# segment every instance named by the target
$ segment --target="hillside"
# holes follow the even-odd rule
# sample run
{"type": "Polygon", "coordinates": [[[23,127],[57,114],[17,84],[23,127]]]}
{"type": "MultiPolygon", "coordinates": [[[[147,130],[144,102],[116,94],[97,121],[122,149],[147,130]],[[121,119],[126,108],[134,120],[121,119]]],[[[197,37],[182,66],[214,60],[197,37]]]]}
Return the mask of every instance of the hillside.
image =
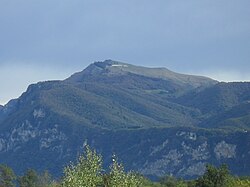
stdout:
{"type": "MultiPolygon", "coordinates": [[[[20,173],[29,168],[36,168],[38,171],[48,169],[56,176],[60,176],[64,164],[75,159],[82,146],[83,142],[86,141],[109,159],[114,151],[124,163],[126,168],[139,171],[143,174],[153,177],[169,174],[173,174],[180,177],[191,178],[203,173],[207,161],[216,164],[227,162],[235,174],[250,174],[249,160],[250,146],[249,142],[250,118],[250,83],[220,83],[207,77],[179,74],[164,68],[147,68],[114,61],[108,60],[103,62],[95,62],[82,71],[74,74],[64,81],[48,81],[30,85],[20,98],[11,101],[0,110],[0,161],[8,164],[20,173]]],[[[103,164],[107,165],[111,161],[106,159],[103,164]]]]}
{"type": "Polygon", "coordinates": [[[195,90],[177,99],[179,104],[181,104],[187,107],[197,108],[202,113],[201,118],[203,119],[200,124],[200,126],[208,128],[231,127],[242,129],[249,129],[250,126],[249,121],[250,107],[249,109],[250,95],[250,83],[246,82],[241,82],[223,83],[224,82],[214,85],[216,86],[209,87],[201,91],[195,90]]]}

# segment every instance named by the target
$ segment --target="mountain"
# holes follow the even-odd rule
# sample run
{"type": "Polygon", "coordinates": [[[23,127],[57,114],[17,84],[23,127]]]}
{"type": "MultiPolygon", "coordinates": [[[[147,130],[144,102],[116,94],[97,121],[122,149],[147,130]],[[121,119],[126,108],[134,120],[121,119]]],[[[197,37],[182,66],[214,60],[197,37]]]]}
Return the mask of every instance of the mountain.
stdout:
{"type": "Polygon", "coordinates": [[[39,171],[47,169],[56,176],[60,176],[64,165],[75,160],[85,141],[103,155],[105,167],[109,164],[114,152],[124,164],[126,169],[133,169],[153,178],[159,176],[170,174],[186,178],[191,178],[200,175],[204,172],[206,163],[220,164],[226,162],[234,173],[240,175],[250,174],[250,152],[249,113],[250,83],[223,83],[201,76],[185,75],[173,72],[165,68],[147,68],[110,60],[102,62],[95,62],[82,71],[62,81],[48,81],[30,85],[27,90],[17,99],[11,101],[0,109],[0,161],[13,167],[16,172],[21,173],[28,168],[34,168],[39,171]]]}

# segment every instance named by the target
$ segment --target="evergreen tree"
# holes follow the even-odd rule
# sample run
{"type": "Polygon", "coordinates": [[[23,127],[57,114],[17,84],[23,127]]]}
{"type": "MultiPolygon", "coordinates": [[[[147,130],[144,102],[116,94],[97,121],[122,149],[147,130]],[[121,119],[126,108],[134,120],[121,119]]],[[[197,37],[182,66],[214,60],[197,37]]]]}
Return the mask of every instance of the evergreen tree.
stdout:
{"type": "Polygon", "coordinates": [[[52,177],[48,171],[45,171],[39,175],[38,176],[37,187],[49,187],[51,186],[53,182],[52,177]]]}
{"type": "Polygon", "coordinates": [[[206,171],[202,177],[198,178],[197,183],[196,181],[196,186],[199,187],[226,187],[229,185],[231,177],[229,173],[229,171],[227,165],[224,164],[217,168],[216,167],[209,164],[206,167],[206,171]]]}
{"type": "Polygon", "coordinates": [[[12,169],[9,167],[5,165],[0,165],[0,187],[14,187],[15,185],[14,181],[16,178],[16,177],[12,169]]]}
{"type": "Polygon", "coordinates": [[[19,177],[18,182],[20,187],[37,187],[38,181],[38,176],[35,170],[31,169],[29,169],[23,176],[19,177]]]}

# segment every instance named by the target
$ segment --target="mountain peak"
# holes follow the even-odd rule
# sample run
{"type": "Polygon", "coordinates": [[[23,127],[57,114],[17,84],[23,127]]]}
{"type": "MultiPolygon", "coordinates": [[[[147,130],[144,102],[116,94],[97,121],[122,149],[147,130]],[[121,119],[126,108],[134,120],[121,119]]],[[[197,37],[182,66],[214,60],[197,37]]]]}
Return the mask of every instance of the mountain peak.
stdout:
{"type": "MultiPolygon", "coordinates": [[[[109,60],[95,62],[89,66],[93,66],[93,65],[100,68],[105,69],[117,67],[125,67],[132,66],[132,65],[117,61],[114,61],[109,59],[109,60]]],[[[86,70],[88,68],[87,66],[86,70]]]]}
{"type": "Polygon", "coordinates": [[[116,74],[119,72],[121,73],[122,68],[126,68],[129,66],[133,66],[122,62],[110,60],[111,59],[103,61],[98,61],[91,64],[86,68],[82,71],[74,74],[65,81],[72,82],[79,82],[83,81],[85,77],[101,75],[102,74],[116,74]]]}
{"type": "Polygon", "coordinates": [[[187,75],[178,73],[171,71],[166,68],[152,68],[140,66],[138,66],[117,61],[114,61],[109,59],[109,60],[95,62],[89,65],[87,68],[80,72],[74,74],[65,81],[72,82],[81,82],[85,80],[85,78],[94,77],[107,76],[128,75],[133,74],[146,77],[161,79],[169,81],[173,81],[177,83],[178,84],[184,84],[189,85],[193,87],[207,86],[212,85],[217,83],[217,81],[211,79],[206,77],[201,76],[187,75]]]}
{"type": "Polygon", "coordinates": [[[109,59],[107,59],[107,60],[95,62],[94,64],[97,63],[105,64],[110,66],[115,65],[121,65],[126,64],[122,62],[109,59]]]}

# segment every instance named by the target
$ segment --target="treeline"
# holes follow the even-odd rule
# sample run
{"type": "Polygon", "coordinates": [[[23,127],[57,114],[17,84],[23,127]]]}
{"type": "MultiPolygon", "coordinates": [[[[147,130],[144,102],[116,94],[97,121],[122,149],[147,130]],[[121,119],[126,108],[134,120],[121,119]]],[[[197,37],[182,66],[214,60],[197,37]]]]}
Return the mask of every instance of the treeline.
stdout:
{"type": "Polygon", "coordinates": [[[49,173],[48,171],[38,174],[35,170],[31,169],[27,170],[25,174],[22,176],[16,176],[12,169],[10,167],[1,164],[0,167],[0,187],[17,187],[15,186],[24,187],[56,187],[60,186],[60,183],[55,181],[49,173]]]}
{"type": "Polygon", "coordinates": [[[0,165],[0,187],[13,187],[17,186],[24,187],[250,187],[250,177],[236,177],[231,175],[227,165],[221,165],[219,168],[211,165],[207,165],[205,173],[195,180],[186,180],[178,179],[172,176],[166,176],[160,179],[159,182],[153,182],[137,173],[131,171],[126,173],[121,163],[118,163],[117,158],[113,156],[109,172],[106,172],[102,167],[102,156],[98,154],[87,145],[86,144],[84,153],[80,156],[75,164],[71,163],[65,168],[63,177],[57,181],[52,178],[48,171],[42,173],[38,173],[30,168],[23,176],[16,176],[12,169],[5,165],[0,165]]]}

